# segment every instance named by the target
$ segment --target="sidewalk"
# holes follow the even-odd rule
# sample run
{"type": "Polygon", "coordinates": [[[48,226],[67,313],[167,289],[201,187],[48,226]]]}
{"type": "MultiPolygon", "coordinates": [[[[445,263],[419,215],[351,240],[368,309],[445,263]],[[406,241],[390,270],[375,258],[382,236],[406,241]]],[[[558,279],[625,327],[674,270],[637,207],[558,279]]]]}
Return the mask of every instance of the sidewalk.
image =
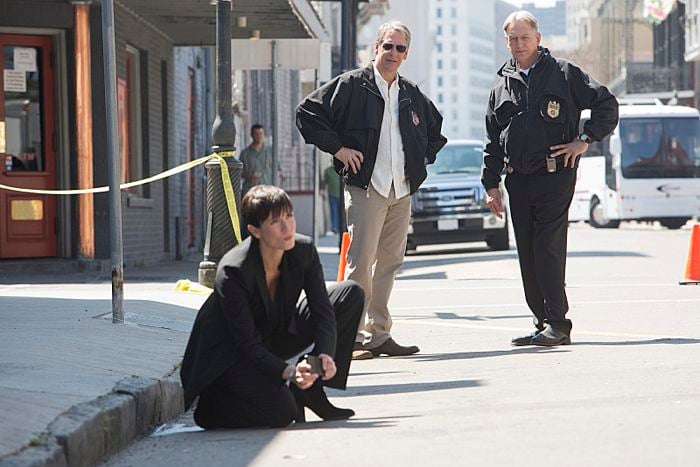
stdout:
{"type": "MultiPolygon", "coordinates": [[[[173,291],[174,283],[180,279],[197,280],[199,257],[182,261],[164,263],[153,267],[125,269],[124,310],[126,325],[116,325],[111,323],[111,283],[108,275],[91,272],[55,273],[39,275],[24,273],[0,276],[0,411],[3,421],[0,425],[0,465],[90,465],[128,445],[149,428],[174,417],[182,412],[182,394],[177,366],[181,360],[196,312],[208,295],[173,291]]],[[[325,237],[318,242],[326,278],[335,279],[338,259],[337,237],[325,237]]]]}

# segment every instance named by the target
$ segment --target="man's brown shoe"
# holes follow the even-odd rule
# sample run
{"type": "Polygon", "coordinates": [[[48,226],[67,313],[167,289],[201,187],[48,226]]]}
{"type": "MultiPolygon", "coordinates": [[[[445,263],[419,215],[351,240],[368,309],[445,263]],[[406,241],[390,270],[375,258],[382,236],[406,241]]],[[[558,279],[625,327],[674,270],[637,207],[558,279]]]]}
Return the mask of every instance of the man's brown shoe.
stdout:
{"type": "Polygon", "coordinates": [[[389,339],[376,348],[369,349],[374,357],[378,357],[383,354],[390,356],[404,356],[414,354],[420,351],[417,346],[402,346],[397,343],[391,338],[389,339]]]}
{"type": "Polygon", "coordinates": [[[353,347],[352,360],[363,360],[372,359],[374,356],[371,351],[367,349],[360,343],[356,342],[353,347]]]}

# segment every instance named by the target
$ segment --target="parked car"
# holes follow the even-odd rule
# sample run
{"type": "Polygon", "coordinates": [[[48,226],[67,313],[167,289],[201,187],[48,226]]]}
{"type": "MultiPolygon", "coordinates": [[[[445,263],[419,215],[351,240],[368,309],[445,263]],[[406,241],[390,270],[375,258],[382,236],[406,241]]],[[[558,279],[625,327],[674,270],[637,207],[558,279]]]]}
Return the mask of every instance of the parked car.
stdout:
{"type": "Polygon", "coordinates": [[[480,180],[483,155],[483,142],[478,140],[454,140],[447,143],[438,154],[435,163],[428,166],[428,177],[419,190],[413,195],[411,224],[409,228],[407,251],[415,250],[418,245],[485,241],[492,250],[509,250],[508,226],[505,217],[500,219],[490,212],[485,203],[485,191],[480,180]]]}

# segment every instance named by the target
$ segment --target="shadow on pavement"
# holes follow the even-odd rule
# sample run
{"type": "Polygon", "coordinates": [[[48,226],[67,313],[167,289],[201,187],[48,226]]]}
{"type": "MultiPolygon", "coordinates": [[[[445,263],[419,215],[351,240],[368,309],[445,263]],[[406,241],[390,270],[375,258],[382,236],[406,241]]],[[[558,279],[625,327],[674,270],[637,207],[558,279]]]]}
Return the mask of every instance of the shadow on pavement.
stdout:
{"type": "Polygon", "coordinates": [[[374,372],[362,372],[356,373],[352,371],[352,367],[351,366],[350,376],[374,376],[378,375],[399,374],[404,374],[409,373],[411,372],[403,371],[396,371],[374,372]]]}
{"type": "Polygon", "coordinates": [[[475,316],[461,316],[454,313],[448,312],[435,312],[434,314],[436,318],[442,319],[446,319],[450,320],[455,319],[473,321],[483,321],[503,319],[510,319],[531,318],[531,315],[515,315],[493,316],[473,315],[475,316]]]}
{"type": "Polygon", "coordinates": [[[436,272],[434,273],[430,273],[410,275],[400,275],[396,277],[396,281],[407,280],[433,280],[446,279],[447,277],[446,272],[436,272]]]}
{"type": "Polygon", "coordinates": [[[608,346],[620,346],[643,345],[670,344],[671,345],[700,344],[700,339],[694,338],[660,338],[656,339],[635,341],[602,342],[586,341],[574,341],[571,345],[585,345],[608,346]]]}
{"type": "Polygon", "coordinates": [[[409,383],[378,385],[356,386],[348,387],[347,391],[328,391],[329,397],[347,397],[363,395],[398,394],[432,391],[448,390],[453,389],[476,387],[483,386],[479,380],[460,380],[458,381],[439,381],[423,383],[409,383]]]}
{"type": "Polygon", "coordinates": [[[568,251],[566,256],[573,257],[640,257],[640,258],[649,256],[645,254],[635,251],[568,251]]]}
{"type": "Polygon", "coordinates": [[[400,418],[413,418],[418,416],[398,416],[396,417],[375,417],[360,418],[354,417],[347,420],[325,421],[321,420],[297,424],[293,424],[285,428],[285,431],[297,431],[326,428],[379,428],[392,427],[397,425],[400,418]]]}
{"type": "Polygon", "coordinates": [[[509,356],[517,354],[554,353],[569,352],[561,348],[539,347],[520,347],[509,350],[474,352],[464,352],[416,355],[412,358],[418,362],[428,362],[448,360],[463,360],[494,357],[509,356]]]}

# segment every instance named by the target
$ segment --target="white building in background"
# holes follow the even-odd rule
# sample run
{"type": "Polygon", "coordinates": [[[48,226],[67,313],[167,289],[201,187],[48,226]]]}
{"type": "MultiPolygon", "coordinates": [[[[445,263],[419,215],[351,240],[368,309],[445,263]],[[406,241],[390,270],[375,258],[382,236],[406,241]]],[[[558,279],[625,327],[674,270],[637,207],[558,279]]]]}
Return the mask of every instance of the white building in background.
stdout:
{"type": "Polygon", "coordinates": [[[588,8],[589,0],[566,0],[566,23],[567,45],[567,51],[571,51],[576,50],[587,41],[590,34],[589,30],[590,26],[588,8]]]}
{"type": "Polygon", "coordinates": [[[490,90],[495,78],[495,73],[499,65],[495,61],[496,40],[501,40],[501,36],[494,28],[495,0],[482,0],[478,2],[463,0],[429,0],[430,10],[428,18],[429,28],[435,36],[431,65],[432,71],[430,90],[434,101],[443,114],[444,121],[443,126],[444,134],[449,138],[470,138],[483,139],[485,135],[484,115],[490,90]]]}
{"type": "Polygon", "coordinates": [[[387,16],[372,19],[358,34],[358,47],[366,49],[361,55],[364,62],[373,58],[371,48],[376,38],[376,31],[382,22],[394,19],[404,22],[411,30],[412,40],[408,58],[399,70],[401,74],[418,85],[423,92],[431,98],[443,115],[443,133],[449,138],[484,138],[484,115],[491,86],[495,79],[495,73],[500,65],[495,62],[495,47],[502,46],[502,35],[494,28],[495,0],[483,0],[478,3],[466,0],[391,0],[387,16]]]}
{"type": "Polygon", "coordinates": [[[412,38],[410,46],[408,59],[402,64],[399,73],[419,86],[423,93],[432,98],[430,90],[430,83],[431,67],[426,65],[430,63],[432,50],[434,46],[434,39],[426,20],[429,10],[429,1],[417,0],[390,0],[387,15],[373,17],[358,33],[358,39],[359,59],[362,67],[374,58],[373,45],[376,40],[379,26],[386,21],[397,20],[404,22],[411,32],[412,38]]]}

